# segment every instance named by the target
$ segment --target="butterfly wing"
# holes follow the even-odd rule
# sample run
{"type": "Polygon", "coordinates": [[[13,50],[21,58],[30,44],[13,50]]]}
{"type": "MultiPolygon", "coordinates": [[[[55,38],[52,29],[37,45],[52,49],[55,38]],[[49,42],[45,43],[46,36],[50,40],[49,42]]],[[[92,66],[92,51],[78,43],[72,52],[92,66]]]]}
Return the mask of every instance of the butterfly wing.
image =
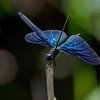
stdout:
{"type": "Polygon", "coordinates": [[[59,37],[61,33],[62,32],[57,30],[53,31],[54,30],[44,31],[45,32],[42,31],[28,19],[25,15],[20,12],[18,13],[19,15],[26,24],[33,30],[36,34],[33,33],[28,35],[25,37],[27,41],[34,43],[40,44],[43,45],[51,47],[49,48],[53,48],[57,45],[55,44],[59,45],[64,42],[65,42],[67,36],[66,35],[63,31],[63,33],[58,43],[58,37],[59,37]],[[39,41],[40,39],[40,43],[39,41]]]}
{"type": "MultiPolygon", "coordinates": [[[[49,47],[49,45],[39,37],[36,33],[37,32],[34,32],[30,33],[25,36],[25,40],[28,42],[36,44],[38,44],[49,47]]],[[[54,46],[56,46],[59,36],[61,33],[61,31],[55,30],[46,30],[48,31],[43,31],[43,32],[48,39],[49,39],[50,43],[54,46]]],[[[59,42],[58,43],[59,45],[65,42],[67,37],[66,33],[63,32],[59,42]]]]}
{"type": "Polygon", "coordinates": [[[20,12],[18,13],[22,20],[35,32],[36,32],[36,33],[42,40],[43,41],[51,48],[55,47],[54,46],[45,34],[35,25],[23,14],[20,12]]]}
{"type": "Polygon", "coordinates": [[[49,47],[49,45],[45,42],[34,32],[30,33],[25,35],[25,40],[28,42],[35,44],[43,45],[44,46],[49,47]]]}
{"type": "Polygon", "coordinates": [[[67,53],[71,54],[81,59],[90,64],[95,65],[100,64],[100,59],[93,49],[81,38],[77,35],[73,35],[69,37],[67,41],[60,46],[59,46],[61,51],[67,53]]]}
{"type": "Polygon", "coordinates": [[[58,39],[62,31],[56,30],[46,30],[48,31],[43,31],[43,32],[49,39],[54,46],[56,46],[58,41],[58,45],[61,45],[63,43],[67,40],[67,36],[65,32],[63,32],[61,36],[59,42],[58,39]]]}

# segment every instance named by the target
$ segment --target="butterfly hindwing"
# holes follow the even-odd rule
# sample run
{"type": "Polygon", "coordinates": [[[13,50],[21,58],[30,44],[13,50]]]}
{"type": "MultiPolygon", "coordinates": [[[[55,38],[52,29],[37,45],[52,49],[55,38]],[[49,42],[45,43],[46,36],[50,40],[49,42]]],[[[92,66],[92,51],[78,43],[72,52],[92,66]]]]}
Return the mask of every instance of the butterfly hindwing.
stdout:
{"type": "Polygon", "coordinates": [[[59,45],[60,45],[66,41],[67,37],[66,33],[64,31],[62,34],[60,38],[59,43],[58,40],[58,39],[62,31],[56,30],[46,30],[48,31],[43,31],[44,34],[48,37],[52,44],[54,44],[56,46],[58,41],[58,46],[59,45]]]}
{"type": "Polygon", "coordinates": [[[100,64],[100,59],[93,49],[81,38],[77,35],[73,35],[69,37],[67,41],[60,46],[60,50],[63,52],[71,54],[85,61],[86,62],[91,64],[94,65],[100,64]]]}
{"type": "Polygon", "coordinates": [[[34,32],[30,33],[25,35],[25,40],[28,42],[35,44],[43,45],[44,46],[49,47],[49,45],[45,42],[34,32]]]}

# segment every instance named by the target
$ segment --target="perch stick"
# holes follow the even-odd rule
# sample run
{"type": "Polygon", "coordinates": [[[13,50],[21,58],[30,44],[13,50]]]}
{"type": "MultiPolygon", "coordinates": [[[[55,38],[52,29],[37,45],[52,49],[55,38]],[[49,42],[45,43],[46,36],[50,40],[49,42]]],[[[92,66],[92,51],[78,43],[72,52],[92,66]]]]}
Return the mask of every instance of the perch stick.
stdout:
{"type": "Polygon", "coordinates": [[[56,100],[54,96],[54,92],[53,83],[53,66],[52,65],[48,65],[47,63],[46,68],[46,74],[47,86],[47,90],[48,100],[56,100]]]}

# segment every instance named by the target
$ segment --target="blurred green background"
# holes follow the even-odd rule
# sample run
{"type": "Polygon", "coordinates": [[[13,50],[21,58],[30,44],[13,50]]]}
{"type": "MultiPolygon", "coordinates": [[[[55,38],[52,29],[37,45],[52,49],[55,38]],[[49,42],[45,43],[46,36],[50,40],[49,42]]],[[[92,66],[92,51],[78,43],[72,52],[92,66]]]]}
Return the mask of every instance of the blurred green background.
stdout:
{"type": "MultiPolygon", "coordinates": [[[[68,37],[73,34],[77,34],[80,33],[80,37],[84,38],[88,43],[97,53],[100,57],[100,0],[0,0],[0,100],[47,100],[46,82],[45,75],[45,66],[48,62],[44,60],[45,54],[49,52],[49,48],[44,47],[40,45],[30,44],[25,41],[24,36],[29,33],[33,31],[22,21],[18,15],[18,12],[22,12],[24,14],[35,24],[42,30],[62,30],[63,25],[68,14],[70,14],[67,25],[66,26],[65,31],[68,37]]],[[[54,70],[54,85],[55,95],[58,100],[100,100],[100,65],[94,66],[90,65],[79,59],[73,56],[67,54],[61,53],[57,59],[57,66],[54,70]]]]}

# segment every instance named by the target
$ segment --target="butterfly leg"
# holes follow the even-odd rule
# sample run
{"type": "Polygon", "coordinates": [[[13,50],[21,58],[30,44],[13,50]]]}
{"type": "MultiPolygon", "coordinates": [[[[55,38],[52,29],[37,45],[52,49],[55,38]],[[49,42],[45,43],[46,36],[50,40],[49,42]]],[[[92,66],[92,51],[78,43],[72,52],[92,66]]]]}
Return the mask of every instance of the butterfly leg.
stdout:
{"type": "Polygon", "coordinates": [[[53,67],[56,67],[56,61],[57,60],[53,59],[53,67]]]}
{"type": "MultiPolygon", "coordinates": [[[[54,59],[52,59],[53,68],[57,67],[56,66],[56,60],[54,59]]],[[[54,75],[54,74],[50,77],[52,78],[54,75]]]]}
{"type": "Polygon", "coordinates": [[[49,64],[49,65],[53,65],[53,67],[56,67],[56,60],[54,59],[52,59],[49,64]]]}
{"type": "Polygon", "coordinates": [[[50,60],[49,66],[50,65],[52,65],[53,60],[50,60]]]}

